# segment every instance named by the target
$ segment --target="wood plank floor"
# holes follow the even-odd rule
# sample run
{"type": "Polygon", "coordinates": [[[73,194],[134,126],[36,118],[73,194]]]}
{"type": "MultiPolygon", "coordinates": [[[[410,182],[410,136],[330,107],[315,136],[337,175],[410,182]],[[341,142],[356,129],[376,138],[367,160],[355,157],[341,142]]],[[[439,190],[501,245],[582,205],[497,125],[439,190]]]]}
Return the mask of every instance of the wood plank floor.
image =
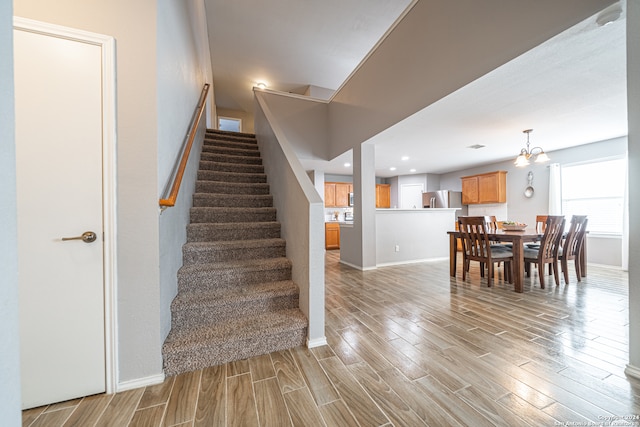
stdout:
{"type": "Polygon", "coordinates": [[[612,425],[606,421],[613,420],[619,425],[640,425],[640,383],[625,376],[624,371],[628,358],[628,281],[626,272],[589,265],[589,277],[577,284],[573,272],[570,285],[539,287],[537,276],[525,279],[525,293],[518,294],[498,276],[494,287],[488,288],[474,265],[466,282],[448,277],[448,261],[412,264],[363,272],[338,264],[339,251],[326,252],[326,334],[329,345],[312,349],[298,348],[169,378],[162,384],[112,395],[98,395],[24,411],[23,426],[442,426],[513,426],[612,425]]]}

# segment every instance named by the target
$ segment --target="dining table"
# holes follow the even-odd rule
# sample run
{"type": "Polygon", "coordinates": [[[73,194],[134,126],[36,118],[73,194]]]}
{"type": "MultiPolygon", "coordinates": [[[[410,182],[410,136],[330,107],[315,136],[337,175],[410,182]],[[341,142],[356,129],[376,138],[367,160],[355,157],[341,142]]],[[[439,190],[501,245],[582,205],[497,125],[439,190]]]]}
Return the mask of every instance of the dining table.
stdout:
{"type": "MultiPolygon", "coordinates": [[[[489,241],[496,241],[504,243],[508,242],[512,244],[512,250],[514,259],[513,264],[513,269],[514,277],[513,277],[515,292],[522,293],[523,289],[524,263],[524,244],[537,242],[542,238],[543,234],[538,232],[533,228],[528,228],[520,231],[499,229],[488,233],[489,241]]],[[[457,242],[461,235],[460,231],[447,231],[450,237],[450,277],[456,277],[457,263],[457,242]]]]}
{"type": "MultiPolygon", "coordinates": [[[[512,243],[512,250],[514,258],[514,265],[513,267],[515,292],[523,293],[524,261],[524,246],[529,243],[539,242],[544,234],[533,228],[528,227],[523,230],[507,230],[499,229],[488,232],[489,241],[506,242],[512,243]]],[[[450,277],[456,277],[457,262],[458,244],[461,234],[459,230],[448,231],[450,239],[450,277]]],[[[578,261],[580,265],[581,277],[587,277],[587,246],[585,238],[582,242],[578,255],[578,261]]],[[[562,239],[564,240],[566,236],[566,232],[562,239]]]]}

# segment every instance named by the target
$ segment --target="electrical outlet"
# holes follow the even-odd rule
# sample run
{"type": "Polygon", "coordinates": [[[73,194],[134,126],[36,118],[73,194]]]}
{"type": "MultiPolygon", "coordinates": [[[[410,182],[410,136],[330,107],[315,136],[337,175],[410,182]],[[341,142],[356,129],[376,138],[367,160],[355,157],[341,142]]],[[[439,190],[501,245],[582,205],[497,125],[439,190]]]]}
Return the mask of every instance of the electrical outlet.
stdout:
{"type": "Polygon", "coordinates": [[[400,247],[399,245],[395,245],[395,252],[399,252],[400,251],[400,247]]]}

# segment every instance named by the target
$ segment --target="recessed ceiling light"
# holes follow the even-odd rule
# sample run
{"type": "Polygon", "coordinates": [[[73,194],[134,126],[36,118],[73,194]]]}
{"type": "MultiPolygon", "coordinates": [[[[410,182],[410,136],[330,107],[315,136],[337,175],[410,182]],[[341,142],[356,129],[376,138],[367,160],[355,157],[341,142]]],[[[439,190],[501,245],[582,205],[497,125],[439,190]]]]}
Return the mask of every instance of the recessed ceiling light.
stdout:
{"type": "Polygon", "coordinates": [[[486,147],[485,145],[479,144],[476,144],[469,146],[466,148],[474,149],[478,149],[486,147]]]}
{"type": "Polygon", "coordinates": [[[395,171],[396,169],[396,167],[390,167],[391,172],[392,171],[395,171]]]}
{"type": "Polygon", "coordinates": [[[349,167],[352,165],[350,163],[346,162],[345,164],[344,162],[344,167],[349,167]]]}
{"type": "Polygon", "coordinates": [[[405,161],[409,160],[409,156],[405,156],[401,157],[402,162],[403,161],[405,161]]]}
{"type": "Polygon", "coordinates": [[[414,173],[415,171],[416,173],[416,169],[410,169],[410,172],[414,173]]]}

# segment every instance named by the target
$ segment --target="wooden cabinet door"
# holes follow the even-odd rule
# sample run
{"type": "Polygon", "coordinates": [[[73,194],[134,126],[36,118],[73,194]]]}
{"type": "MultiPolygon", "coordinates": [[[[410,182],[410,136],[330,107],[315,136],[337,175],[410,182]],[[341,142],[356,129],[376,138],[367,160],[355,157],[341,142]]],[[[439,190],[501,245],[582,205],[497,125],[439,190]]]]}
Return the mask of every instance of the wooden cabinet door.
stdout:
{"type": "Polygon", "coordinates": [[[350,187],[351,189],[351,184],[345,183],[335,183],[335,207],[348,207],[349,197],[350,187]]]}
{"type": "Polygon", "coordinates": [[[376,184],[376,208],[390,208],[390,184],[376,184]]]}
{"type": "Polygon", "coordinates": [[[335,183],[325,183],[324,188],[324,201],[325,207],[336,207],[336,187],[335,183]]]}
{"type": "Polygon", "coordinates": [[[340,249],[340,231],[339,224],[329,223],[325,223],[325,249],[329,250],[330,249],[340,249]]]}
{"type": "Polygon", "coordinates": [[[462,204],[502,203],[506,203],[506,171],[498,171],[466,177],[461,177],[462,183],[462,204]]]}
{"type": "Polygon", "coordinates": [[[506,171],[498,171],[493,173],[480,175],[478,176],[479,196],[479,203],[506,203],[506,171]]]}
{"type": "Polygon", "coordinates": [[[478,177],[479,198],[478,203],[499,203],[498,191],[499,187],[498,182],[498,177],[495,173],[490,175],[482,175],[478,177]]]}
{"type": "Polygon", "coordinates": [[[479,191],[478,180],[476,176],[470,177],[462,177],[462,204],[475,204],[479,203],[479,191]]]}

